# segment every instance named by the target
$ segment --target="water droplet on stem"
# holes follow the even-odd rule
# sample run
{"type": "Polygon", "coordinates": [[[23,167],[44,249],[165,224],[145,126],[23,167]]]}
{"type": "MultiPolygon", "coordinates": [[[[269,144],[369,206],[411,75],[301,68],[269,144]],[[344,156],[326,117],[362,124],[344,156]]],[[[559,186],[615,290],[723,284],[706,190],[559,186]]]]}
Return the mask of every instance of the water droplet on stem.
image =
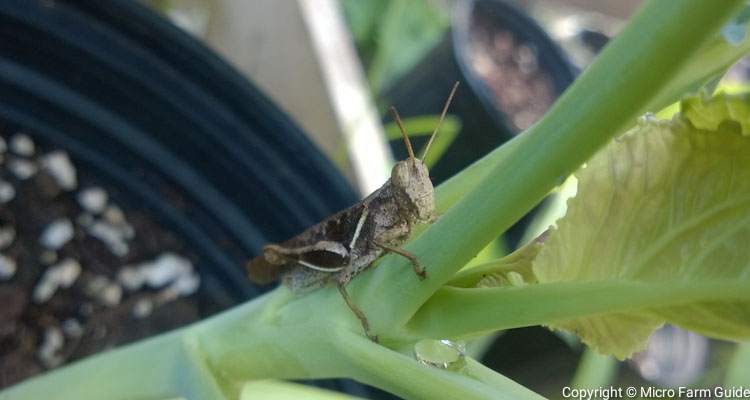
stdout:
{"type": "Polygon", "coordinates": [[[416,360],[420,363],[432,367],[456,371],[461,369],[466,365],[465,356],[465,343],[461,341],[453,341],[445,339],[441,340],[429,339],[423,339],[414,344],[414,352],[416,360]]]}

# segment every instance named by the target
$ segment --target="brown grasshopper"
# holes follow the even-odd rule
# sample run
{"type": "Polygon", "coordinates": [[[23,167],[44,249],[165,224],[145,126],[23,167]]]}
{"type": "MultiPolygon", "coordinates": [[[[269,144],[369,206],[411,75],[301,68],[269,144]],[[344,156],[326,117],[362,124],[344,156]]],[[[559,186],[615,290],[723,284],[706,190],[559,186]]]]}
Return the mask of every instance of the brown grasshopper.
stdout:
{"type": "Polygon", "coordinates": [[[410,261],[416,274],[422,279],[426,279],[426,271],[414,255],[400,248],[407,240],[414,225],[431,222],[435,219],[434,190],[427,168],[423,162],[432,143],[441,126],[458,85],[456,81],[443,108],[439,121],[426,146],[421,160],[415,157],[411,144],[395,108],[390,108],[401,131],[409,157],[405,160],[396,163],[392,170],[390,179],[380,188],[358,203],[331,216],[283,243],[265,245],[262,254],[249,262],[247,266],[250,278],[257,283],[269,283],[281,277],[284,283],[294,292],[320,287],[334,281],[347,304],[360,321],[367,336],[376,342],[378,337],[371,334],[367,318],[351,299],[345,287],[349,281],[371,265],[386,252],[397,253],[410,261]]]}

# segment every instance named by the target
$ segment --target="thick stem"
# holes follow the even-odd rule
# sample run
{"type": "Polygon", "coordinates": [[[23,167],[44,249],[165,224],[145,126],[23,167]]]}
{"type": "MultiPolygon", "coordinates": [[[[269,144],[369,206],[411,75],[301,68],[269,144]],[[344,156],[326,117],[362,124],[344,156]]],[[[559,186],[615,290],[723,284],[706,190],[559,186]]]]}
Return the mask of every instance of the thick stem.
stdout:
{"type": "Polygon", "coordinates": [[[361,330],[359,323],[346,306],[335,288],[322,289],[304,296],[293,296],[286,288],[281,287],[263,298],[244,305],[205,321],[195,328],[195,334],[206,357],[206,363],[216,376],[220,377],[222,386],[231,391],[237,389],[240,382],[256,379],[311,379],[341,376],[343,370],[338,367],[337,355],[333,347],[338,330],[361,330]]]}
{"type": "Polygon", "coordinates": [[[251,379],[282,378],[293,379],[339,377],[350,377],[408,398],[445,398],[488,399],[492,398],[539,399],[537,395],[520,385],[474,362],[469,362],[463,374],[425,366],[418,363],[412,355],[405,355],[375,343],[361,335],[359,325],[333,289],[322,290],[300,298],[292,298],[282,289],[257,304],[243,306],[202,323],[195,330],[208,370],[220,380],[220,384],[227,398],[235,398],[239,393],[243,382],[251,379]]]}
{"type": "Polygon", "coordinates": [[[612,355],[602,355],[590,348],[586,348],[580,360],[573,379],[570,386],[575,388],[590,389],[594,389],[611,385],[617,375],[619,365],[617,360],[612,355]]]}
{"type": "Polygon", "coordinates": [[[21,383],[3,391],[0,395],[0,400],[41,399],[48,398],[77,400],[96,399],[131,399],[163,397],[173,397],[222,399],[222,393],[212,374],[207,374],[203,368],[202,357],[187,329],[180,329],[163,335],[114,350],[105,352],[21,383]]]}
{"type": "MultiPolygon", "coordinates": [[[[679,100],[686,92],[695,91],[711,79],[720,76],[738,60],[750,52],[750,36],[746,32],[744,40],[735,44],[730,43],[723,35],[716,35],[704,46],[698,52],[701,57],[694,57],[673,77],[669,80],[669,84],[649,103],[648,110],[655,112],[679,100]]],[[[750,29],[750,22],[744,22],[744,30],[750,29]]]]}
{"type": "Polygon", "coordinates": [[[238,400],[251,400],[255,399],[274,400],[288,400],[293,399],[316,400],[364,400],[364,399],[329,390],[321,389],[307,385],[277,380],[259,380],[255,381],[250,381],[243,384],[238,400]]]}
{"type": "Polygon", "coordinates": [[[437,292],[419,311],[407,326],[408,334],[418,337],[437,337],[454,338],[469,337],[495,330],[548,324],[581,317],[611,313],[630,312],[709,301],[721,301],[750,300],[747,283],[739,281],[727,281],[696,283],[673,282],[645,283],[625,281],[599,281],[595,282],[568,282],[530,285],[521,287],[467,289],[446,287],[437,292]]]}
{"type": "Polygon", "coordinates": [[[472,360],[468,360],[464,369],[460,373],[427,366],[418,363],[414,356],[402,354],[377,345],[360,336],[351,334],[342,334],[337,342],[339,351],[347,365],[348,376],[408,399],[519,399],[538,400],[542,397],[520,385],[472,360]]]}
{"type": "Polygon", "coordinates": [[[750,386],[750,364],[750,342],[744,342],[742,343],[738,343],[735,349],[735,352],[730,362],[724,381],[724,386],[725,388],[745,386],[746,387],[750,386]]]}

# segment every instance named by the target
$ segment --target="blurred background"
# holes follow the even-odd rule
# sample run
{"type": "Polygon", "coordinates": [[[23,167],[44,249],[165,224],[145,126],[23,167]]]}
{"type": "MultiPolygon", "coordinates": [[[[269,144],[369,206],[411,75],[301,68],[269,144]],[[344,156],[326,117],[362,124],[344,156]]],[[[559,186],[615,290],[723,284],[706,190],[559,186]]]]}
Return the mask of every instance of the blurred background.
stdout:
{"type": "MultiPolygon", "coordinates": [[[[399,132],[386,108],[396,106],[417,150],[427,142],[454,81],[462,83],[427,162],[436,185],[534,124],[615,35],[640,4],[639,0],[210,0],[118,0],[105,7],[95,3],[48,0],[0,7],[5,44],[1,45],[0,77],[3,93],[11,93],[0,107],[3,152],[8,141],[9,153],[0,176],[20,196],[35,199],[47,177],[18,171],[18,159],[36,168],[50,152],[65,151],[77,166],[79,185],[40,197],[42,216],[26,212],[28,204],[2,200],[0,223],[15,230],[0,260],[0,295],[16,301],[15,311],[0,315],[6,333],[0,339],[2,386],[83,356],[201,318],[267,290],[242,283],[241,265],[267,241],[279,241],[378,188],[389,176],[392,163],[407,156],[399,132]],[[33,242],[61,220],[68,238],[50,247],[46,243],[23,246],[23,237],[33,242]],[[81,253],[74,245],[91,246],[87,240],[106,244],[101,256],[81,253]],[[100,142],[85,134],[90,125],[93,133],[113,130],[111,142],[100,142]],[[111,256],[121,241],[143,251],[111,256]],[[107,201],[119,202],[122,216],[103,213],[107,201]],[[53,285],[52,293],[40,301],[33,294],[53,285]],[[24,237],[23,217],[36,221],[24,237]],[[72,258],[83,263],[77,267],[57,261],[72,258]],[[131,228],[111,228],[124,220],[131,222],[131,228]],[[123,121],[123,131],[117,134],[113,121],[123,121]],[[29,254],[47,251],[47,261],[29,254]],[[101,219],[109,228],[91,228],[101,219]],[[203,45],[219,54],[224,61],[214,57],[203,45]],[[26,263],[26,273],[14,272],[26,263]],[[29,337],[19,342],[18,331],[29,337]]],[[[572,336],[538,327],[512,330],[469,344],[469,351],[494,369],[547,397],[558,398],[561,386],[640,385],[708,387],[722,383],[734,346],[667,326],[655,332],[647,349],[626,363],[589,352],[572,336]]],[[[556,217],[563,194],[546,201],[483,252],[474,263],[503,255],[545,229],[556,217]]],[[[365,397],[388,398],[384,393],[349,382],[319,382],[323,385],[365,397]]],[[[747,77],[744,60],[729,76],[741,82],[747,77]]]]}

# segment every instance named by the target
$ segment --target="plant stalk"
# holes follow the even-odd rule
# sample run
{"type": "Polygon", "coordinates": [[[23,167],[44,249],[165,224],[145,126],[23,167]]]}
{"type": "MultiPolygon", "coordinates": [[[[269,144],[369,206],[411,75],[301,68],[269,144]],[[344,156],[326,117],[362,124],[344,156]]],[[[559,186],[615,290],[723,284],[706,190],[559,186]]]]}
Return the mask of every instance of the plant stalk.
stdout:
{"type": "Polygon", "coordinates": [[[712,301],[726,302],[738,300],[750,301],[750,294],[744,281],[708,281],[700,284],[675,281],[652,283],[625,281],[562,282],[558,283],[536,284],[519,287],[477,288],[471,289],[446,287],[438,291],[417,313],[407,327],[407,335],[415,337],[442,337],[455,338],[470,337],[496,330],[548,324],[576,318],[613,313],[640,312],[666,307],[712,301]]]}

